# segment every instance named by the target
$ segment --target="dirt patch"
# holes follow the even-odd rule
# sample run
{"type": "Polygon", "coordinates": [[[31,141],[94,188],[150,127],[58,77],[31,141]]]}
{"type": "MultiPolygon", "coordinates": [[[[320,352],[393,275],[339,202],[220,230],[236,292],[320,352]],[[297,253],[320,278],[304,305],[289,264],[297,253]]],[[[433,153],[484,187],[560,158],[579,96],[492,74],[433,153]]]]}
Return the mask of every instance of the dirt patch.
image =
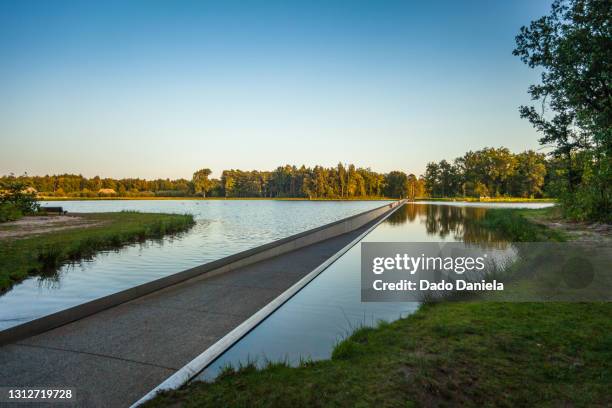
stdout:
{"type": "Polygon", "coordinates": [[[26,216],[19,220],[0,224],[0,240],[11,238],[17,239],[22,238],[27,238],[31,236],[62,230],[96,226],[102,224],[102,222],[96,221],[77,215],[59,215],[55,216],[26,216]]]}
{"type": "Polygon", "coordinates": [[[588,243],[596,243],[605,246],[612,245],[612,224],[595,223],[587,224],[589,223],[571,222],[557,219],[555,220],[536,220],[537,222],[550,228],[558,230],[570,236],[573,241],[588,243]]]}

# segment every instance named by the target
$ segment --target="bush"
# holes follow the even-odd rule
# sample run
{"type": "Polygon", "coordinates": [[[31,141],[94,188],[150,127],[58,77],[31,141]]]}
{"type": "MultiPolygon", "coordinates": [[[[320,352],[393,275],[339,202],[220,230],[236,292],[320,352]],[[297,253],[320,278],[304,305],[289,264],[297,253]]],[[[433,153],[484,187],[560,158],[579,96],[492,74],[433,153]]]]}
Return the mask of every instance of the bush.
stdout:
{"type": "Polygon", "coordinates": [[[23,216],[22,212],[14,205],[9,203],[0,203],[0,222],[5,222],[17,220],[23,216]]]}
{"type": "MultiPolygon", "coordinates": [[[[21,215],[34,214],[40,207],[36,198],[36,194],[27,192],[26,191],[27,184],[17,181],[9,181],[0,186],[0,204],[4,205],[8,204],[19,211],[21,215]]],[[[5,211],[13,211],[9,209],[5,211]]]]}

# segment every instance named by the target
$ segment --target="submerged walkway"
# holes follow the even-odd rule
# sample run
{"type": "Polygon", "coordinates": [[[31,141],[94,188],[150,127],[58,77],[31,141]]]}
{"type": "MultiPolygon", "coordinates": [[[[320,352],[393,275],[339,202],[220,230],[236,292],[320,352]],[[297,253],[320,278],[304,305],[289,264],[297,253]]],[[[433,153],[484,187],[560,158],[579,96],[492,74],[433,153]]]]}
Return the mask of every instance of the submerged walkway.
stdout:
{"type": "Polygon", "coordinates": [[[194,358],[361,234],[378,220],[374,220],[358,230],[270,259],[213,277],[201,276],[120,305],[55,329],[0,348],[0,386],[74,388],[79,406],[121,407],[130,405],[194,358]]]}

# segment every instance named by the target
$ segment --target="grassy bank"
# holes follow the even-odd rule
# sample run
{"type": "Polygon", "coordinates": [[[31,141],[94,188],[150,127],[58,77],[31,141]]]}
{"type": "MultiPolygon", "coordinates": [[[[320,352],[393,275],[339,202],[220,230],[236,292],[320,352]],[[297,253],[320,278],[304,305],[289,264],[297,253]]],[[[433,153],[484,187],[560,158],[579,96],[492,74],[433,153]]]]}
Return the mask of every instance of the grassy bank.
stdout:
{"type": "MultiPolygon", "coordinates": [[[[544,303],[442,302],[423,306],[414,315],[374,329],[368,328],[360,329],[336,347],[331,360],[310,363],[294,368],[281,364],[275,364],[258,371],[252,366],[227,371],[213,383],[194,383],[180,390],[166,393],[150,402],[150,406],[180,405],[185,406],[427,406],[605,406],[612,402],[608,388],[612,378],[612,303],[544,303]]],[[[535,213],[500,210],[486,217],[484,222],[513,238],[531,240],[564,239],[555,233],[532,223],[525,217],[537,218],[550,216],[552,209],[535,213]]]]}
{"type": "Polygon", "coordinates": [[[568,238],[562,232],[548,228],[537,221],[555,218],[558,210],[555,206],[551,208],[537,209],[491,209],[487,211],[485,217],[480,221],[482,225],[492,230],[500,231],[508,241],[523,242],[532,242],[549,241],[562,242],[568,238]]]}
{"type": "Polygon", "coordinates": [[[118,248],[128,243],[140,241],[150,238],[159,238],[165,235],[189,229],[194,223],[193,217],[189,215],[142,213],[132,212],[117,212],[113,213],[95,213],[78,215],[88,222],[87,226],[50,232],[24,238],[0,240],[0,291],[6,290],[12,285],[31,275],[39,275],[53,272],[64,262],[75,261],[95,255],[98,251],[118,248]]]}
{"type": "Polygon", "coordinates": [[[475,202],[498,203],[545,203],[556,202],[556,199],[550,198],[533,198],[511,197],[484,198],[466,197],[454,197],[432,198],[420,197],[415,199],[415,201],[428,201],[451,202],[475,202]]]}

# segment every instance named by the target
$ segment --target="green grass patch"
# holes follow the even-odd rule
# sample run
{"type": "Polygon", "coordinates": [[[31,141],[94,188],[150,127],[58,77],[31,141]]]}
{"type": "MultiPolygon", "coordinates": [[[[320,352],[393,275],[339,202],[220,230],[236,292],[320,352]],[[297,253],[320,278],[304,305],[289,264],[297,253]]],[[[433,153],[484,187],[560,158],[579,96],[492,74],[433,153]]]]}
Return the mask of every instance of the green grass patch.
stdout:
{"type": "Polygon", "coordinates": [[[481,198],[475,197],[440,197],[434,198],[420,197],[415,199],[415,201],[426,201],[449,202],[476,202],[499,203],[545,203],[556,202],[557,200],[553,198],[535,198],[513,197],[486,197],[481,198]]]}
{"type": "Polygon", "coordinates": [[[488,209],[483,219],[479,221],[483,226],[497,232],[510,241],[523,242],[539,242],[548,241],[563,242],[568,238],[565,235],[557,230],[553,230],[541,224],[533,221],[540,219],[550,218],[555,216],[557,210],[555,207],[540,209],[488,209]]]}
{"type": "Polygon", "coordinates": [[[375,329],[361,329],[337,346],[331,360],[312,362],[295,368],[282,363],[272,364],[260,371],[250,364],[235,370],[227,370],[213,383],[193,383],[179,390],[162,394],[147,405],[154,407],[175,406],[196,407],[280,407],[341,406],[345,407],[468,406],[603,406],[612,401],[608,389],[612,373],[612,323],[609,304],[462,303],[448,302],[423,307],[413,315],[375,329]]]}
{"type": "MultiPolygon", "coordinates": [[[[196,407],[295,407],[326,406],[349,407],[476,406],[609,406],[612,402],[609,387],[612,377],[612,303],[513,303],[473,302],[438,302],[424,305],[414,314],[406,318],[374,328],[361,328],[336,346],[330,360],[318,361],[291,367],[283,363],[271,364],[259,370],[251,363],[237,369],[228,369],[212,383],[194,382],[176,391],[164,392],[146,405],[153,407],[177,406],[196,407]]],[[[483,222],[485,226],[495,229],[511,239],[527,241],[560,240],[564,237],[530,221],[554,216],[555,209],[529,211],[501,210],[492,212],[483,222]]]]}
{"type": "Polygon", "coordinates": [[[119,248],[123,245],[151,238],[160,238],[167,234],[177,233],[188,229],[195,223],[192,215],[127,212],[115,212],[113,213],[99,213],[83,214],[79,216],[95,224],[71,229],[59,230],[25,238],[0,240],[0,291],[6,290],[16,283],[32,275],[40,275],[55,272],[59,266],[67,262],[76,261],[93,256],[99,251],[119,248]]]}

